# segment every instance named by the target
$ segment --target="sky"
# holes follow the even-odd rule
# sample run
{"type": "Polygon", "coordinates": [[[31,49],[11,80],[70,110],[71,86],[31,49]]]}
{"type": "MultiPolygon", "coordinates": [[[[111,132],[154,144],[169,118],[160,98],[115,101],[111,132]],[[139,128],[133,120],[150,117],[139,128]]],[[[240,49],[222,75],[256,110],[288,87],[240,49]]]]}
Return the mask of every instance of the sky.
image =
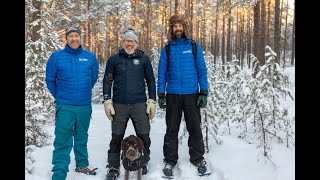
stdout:
{"type": "MultiPolygon", "coordinates": [[[[295,146],[287,147],[283,144],[274,144],[272,147],[271,156],[273,164],[261,157],[261,153],[254,144],[249,144],[233,135],[229,135],[223,134],[218,137],[224,142],[219,145],[215,143],[210,144],[210,151],[204,155],[208,163],[208,169],[213,173],[209,176],[198,177],[196,168],[189,161],[187,138],[183,139],[182,144],[179,144],[179,157],[178,162],[174,169],[174,174],[177,180],[273,180],[295,180],[295,146]]],[[[75,172],[75,163],[73,151],[70,152],[71,161],[66,180],[104,180],[107,173],[107,152],[109,148],[109,143],[111,139],[111,123],[106,116],[103,108],[103,104],[94,104],[91,122],[89,129],[88,149],[90,168],[97,168],[97,175],[93,176],[75,172]]],[[[162,146],[166,127],[164,117],[156,116],[151,122],[151,130],[150,134],[151,142],[151,152],[149,164],[149,172],[141,177],[145,180],[162,180],[163,157],[162,146]]],[[[25,174],[25,180],[46,180],[51,179],[53,140],[54,125],[47,125],[47,131],[52,137],[50,140],[51,145],[40,148],[36,148],[32,155],[35,160],[33,174],[25,174]]],[[[295,115],[295,105],[294,101],[288,98],[281,103],[288,107],[290,117],[295,115]]],[[[285,69],[285,74],[289,76],[289,80],[294,86],[295,80],[295,67],[290,67],[285,69]]],[[[125,137],[135,133],[131,121],[129,120],[126,132],[125,137]]],[[[124,179],[124,170],[122,165],[120,169],[121,173],[119,179],[124,179]]],[[[129,179],[136,179],[136,174],[131,171],[129,179]]],[[[181,121],[180,130],[185,126],[185,122],[181,121]]],[[[181,136],[182,130],[179,133],[181,136]]],[[[223,129],[223,127],[218,128],[223,129]]]]}

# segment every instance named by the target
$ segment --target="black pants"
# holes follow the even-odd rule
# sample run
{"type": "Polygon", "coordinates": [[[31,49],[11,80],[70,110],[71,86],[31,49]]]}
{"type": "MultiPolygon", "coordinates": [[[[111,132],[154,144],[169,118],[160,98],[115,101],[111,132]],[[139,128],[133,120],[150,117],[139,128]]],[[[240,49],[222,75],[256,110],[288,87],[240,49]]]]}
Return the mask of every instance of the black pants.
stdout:
{"type": "Polygon", "coordinates": [[[131,119],[137,136],[144,142],[144,153],[145,157],[144,159],[146,164],[150,159],[150,149],[151,141],[149,136],[150,130],[150,124],[148,116],[146,113],[146,103],[137,103],[135,104],[114,104],[115,113],[114,118],[112,122],[112,138],[109,145],[108,156],[108,163],[107,167],[111,167],[118,168],[120,167],[120,161],[121,141],[123,140],[128,121],[131,119]]]}
{"type": "Polygon", "coordinates": [[[183,111],[189,136],[188,142],[190,161],[192,164],[196,164],[204,159],[204,146],[203,137],[200,125],[201,125],[201,119],[200,108],[196,105],[198,94],[179,95],[173,94],[167,94],[166,98],[167,102],[166,111],[166,126],[167,124],[166,133],[164,139],[163,151],[164,155],[164,162],[168,163],[174,166],[177,162],[178,158],[178,134],[179,130],[183,111]]]}

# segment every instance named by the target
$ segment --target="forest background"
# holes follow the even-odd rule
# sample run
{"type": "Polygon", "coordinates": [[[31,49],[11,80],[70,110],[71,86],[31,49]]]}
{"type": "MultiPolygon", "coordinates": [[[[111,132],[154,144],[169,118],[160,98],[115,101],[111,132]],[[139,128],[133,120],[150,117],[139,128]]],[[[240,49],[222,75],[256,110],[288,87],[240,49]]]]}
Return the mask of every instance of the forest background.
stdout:
{"type": "MultiPolygon", "coordinates": [[[[101,103],[101,80],[103,76],[105,63],[109,57],[121,48],[121,32],[124,28],[133,27],[138,31],[139,39],[139,49],[143,50],[151,59],[156,76],[160,48],[165,45],[165,38],[168,32],[168,18],[174,14],[181,13],[188,17],[189,33],[193,39],[200,43],[203,49],[208,69],[210,92],[219,96],[208,99],[209,107],[201,111],[205,120],[203,126],[206,131],[206,140],[212,138],[218,143],[217,133],[219,124],[237,122],[235,126],[228,128],[238,128],[240,138],[253,137],[253,134],[259,134],[258,138],[254,135],[258,147],[262,148],[265,156],[269,157],[270,141],[276,141],[290,146],[295,144],[294,116],[288,114],[288,110],[278,105],[281,100],[288,97],[294,99],[294,85],[290,84],[283,71],[287,67],[295,65],[295,0],[144,0],[121,0],[117,1],[107,0],[25,0],[25,154],[26,164],[33,164],[32,153],[35,147],[41,147],[47,145],[48,136],[44,125],[53,123],[54,107],[54,101],[47,89],[45,82],[45,65],[52,52],[63,48],[66,42],[65,35],[65,28],[72,26],[76,26],[82,29],[82,42],[83,48],[95,53],[99,63],[99,78],[94,90],[93,103],[101,103]],[[248,121],[255,125],[254,132],[247,129],[248,121]]],[[[26,173],[31,173],[30,169],[26,165],[26,173]]],[[[157,115],[163,115],[161,111],[157,111],[157,115]]]]}

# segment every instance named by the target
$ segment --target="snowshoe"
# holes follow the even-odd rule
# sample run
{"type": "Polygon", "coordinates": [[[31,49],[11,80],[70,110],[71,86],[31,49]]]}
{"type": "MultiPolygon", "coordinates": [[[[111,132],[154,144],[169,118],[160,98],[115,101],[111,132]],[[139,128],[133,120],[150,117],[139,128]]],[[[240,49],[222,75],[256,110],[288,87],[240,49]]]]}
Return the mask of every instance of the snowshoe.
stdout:
{"type": "Polygon", "coordinates": [[[75,170],[75,172],[83,173],[89,175],[96,175],[96,174],[95,170],[99,168],[94,168],[93,170],[89,169],[86,165],[86,167],[77,167],[75,170]]]}
{"type": "Polygon", "coordinates": [[[108,173],[106,176],[106,180],[116,180],[120,174],[120,172],[118,168],[111,168],[113,167],[109,168],[108,173]]]}
{"type": "Polygon", "coordinates": [[[164,175],[164,176],[168,177],[172,177],[173,175],[173,166],[167,163],[166,162],[165,166],[162,171],[163,171],[164,175]]]}
{"type": "Polygon", "coordinates": [[[194,166],[198,167],[197,168],[199,176],[200,175],[204,175],[206,173],[207,169],[206,164],[208,163],[204,160],[203,160],[194,166]]]}

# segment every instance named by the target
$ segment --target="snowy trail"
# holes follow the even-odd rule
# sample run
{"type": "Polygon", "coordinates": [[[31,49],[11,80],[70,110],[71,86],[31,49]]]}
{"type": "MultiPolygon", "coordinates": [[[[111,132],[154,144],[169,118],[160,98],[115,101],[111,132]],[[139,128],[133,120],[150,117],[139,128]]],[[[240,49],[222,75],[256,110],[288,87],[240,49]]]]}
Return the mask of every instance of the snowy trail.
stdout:
{"type": "MultiPolygon", "coordinates": [[[[175,173],[178,174],[177,180],[245,180],[295,180],[295,169],[294,165],[295,159],[295,153],[294,148],[288,149],[281,146],[275,146],[274,163],[277,163],[277,169],[274,169],[273,166],[266,164],[262,161],[257,161],[257,150],[255,145],[246,143],[242,140],[234,136],[225,135],[220,137],[223,141],[223,145],[210,144],[210,152],[204,155],[209,163],[209,168],[213,173],[209,176],[199,177],[194,166],[189,162],[189,152],[186,137],[179,146],[179,158],[175,173]]],[[[92,118],[89,130],[88,148],[90,168],[98,168],[96,177],[74,172],[75,164],[73,150],[70,155],[71,161],[69,167],[69,171],[66,180],[104,180],[107,173],[107,152],[109,148],[109,143],[111,139],[111,124],[105,114],[102,104],[93,105],[93,111],[92,118]]],[[[164,117],[157,117],[151,123],[151,131],[150,135],[151,139],[151,152],[149,164],[149,171],[147,175],[142,176],[143,180],[164,180],[162,177],[163,159],[162,146],[166,127],[164,117]]],[[[42,148],[37,148],[33,154],[35,161],[33,174],[26,174],[25,180],[51,180],[52,158],[53,145],[49,145],[42,148]]],[[[126,132],[125,137],[135,133],[130,119],[126,132]]],[[[53,137],[54,125],[48,127],[49,134],[53,137]]],[[[136,176],[134,172],[130,172],[130,180],[135,180],[136,176]]],[[[121,165],[121,176],[117,179],[122,180],[124,175],[124,170],[121,165]]],[[[182,121],[180,129],[184,126],[184,122],[182,121]]],[[[54,141],[52,137],[51,143],[54,141]]]]}

